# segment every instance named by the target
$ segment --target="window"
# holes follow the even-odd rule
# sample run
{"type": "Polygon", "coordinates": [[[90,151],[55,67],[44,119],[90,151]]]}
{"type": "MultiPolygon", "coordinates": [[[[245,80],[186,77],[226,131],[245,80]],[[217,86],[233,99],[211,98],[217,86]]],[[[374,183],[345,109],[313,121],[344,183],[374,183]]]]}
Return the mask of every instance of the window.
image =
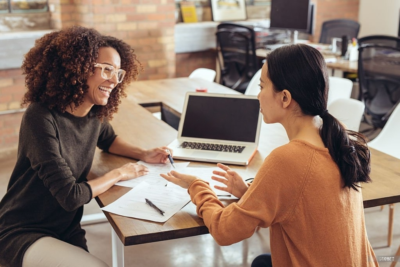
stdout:
{"type": "Polygon", "coordinates": [[[8,0],[0,0],[0,13],[8,13],[9,10],[8,5],[8,0]]]}
{"type": "Polygon", "coordinates": [[[0,34],[4,32],[10,32],[33,31],[51,29],[51,15],[48,8],[48,4],[47,0],[0,0],[0,34]]]}
{"type": "MultiPolygon", "coordinates": [[[[196,8],[197,18],[198,21],[212,21],[211,9],[211,5],[210,0],[175,0],[176,6],[176,22],[182,22],[181,12],[180,7],[180,2],[185,1],[193,2],[196,8]]],[[[270,6],[271,0],[245,0],[246,4],[247,15],[247,19],[268,19],[270,12],[270,6]]]]}
{"type": "Polygon", "coordinates": [[[48,10],[48,5],[47,0],[0,0],[0,13],[28,13],[47,12],[48,10]]]}

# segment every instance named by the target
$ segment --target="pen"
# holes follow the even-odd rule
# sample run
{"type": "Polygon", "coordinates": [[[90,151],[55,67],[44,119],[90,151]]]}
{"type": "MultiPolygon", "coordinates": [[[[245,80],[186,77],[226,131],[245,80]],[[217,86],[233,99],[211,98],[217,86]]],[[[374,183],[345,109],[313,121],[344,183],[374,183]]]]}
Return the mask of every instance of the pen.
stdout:
{"type": "Polygon", "coordinates": [[[175,167],[173,163],[175,162],[173,160],[170,152],[169,149],[166,149],[166,153],[167,151],[169,155],[168,156],[170,162],[174,169],[175,169],[175,167]]]}
{"type": "Polygon", "coordinates": [[[164,216],[164,214],[165,212],[159,208],[149,200],[150,199],[145,198],[146,203],[152,207],[153,208],[157,210],[160,214],[164,216]]]}

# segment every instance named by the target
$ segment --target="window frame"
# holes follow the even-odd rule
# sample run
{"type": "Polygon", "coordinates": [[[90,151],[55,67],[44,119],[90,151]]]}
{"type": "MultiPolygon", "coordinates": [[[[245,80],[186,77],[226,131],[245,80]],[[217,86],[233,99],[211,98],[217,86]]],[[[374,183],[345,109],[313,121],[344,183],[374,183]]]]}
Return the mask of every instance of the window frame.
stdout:
{"type": "MultiPolygon", "coordinates": [[[[1,2],[5,2],[7,5],[8,9],[4,9],[0,10],[0,14],[23,14],[34,13],[49,12],[49,4],[48,0],[45,0],[41,2],[45,2],[45,5],[43,9],[29,9],[23,10],[25,9],[16,10],[18,9],[14,10],[12,8],[12,1],[14,0],[6,0],[1,2]]],[[[28,2],[27,0],[26,2],[28,2]]]]}

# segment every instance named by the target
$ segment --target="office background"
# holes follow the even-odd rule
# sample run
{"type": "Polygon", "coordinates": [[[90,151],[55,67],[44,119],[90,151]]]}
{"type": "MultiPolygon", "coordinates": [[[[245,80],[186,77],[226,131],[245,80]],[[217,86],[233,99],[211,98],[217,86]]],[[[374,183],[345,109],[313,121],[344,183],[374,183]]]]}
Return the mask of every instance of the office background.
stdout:
{"type": "MultiPolygon", "coordinates": [[[[45,28],[60,29],[76,24],[95,28],[104,34],[108,34],[123,39],[133,47],[145,68],[144,72],[140,75],[139,80],[149,80],[178,77],[186,77],[195,69],[202,67],[215,69],[215,51],[211,50],[176,53],[178,28],[184,26],[195,35],[205,26],[213,22],[201,22],[188,25],[177,24],[176,8],[177,4],[174,0],[49,0],[49,12],[29,14],[32,16],[42,16],[50,21],[41,25],[43,31],[9,32],[0,26],[0,67],[0,83],[0,198],[5,193],[9,177],[15,162],[19,128],[23,111],[20,106],[20,101],[24,93],[24,77],[17,63],[4,60],[10,53],[4,47],[10,45],[10,40],[33,40],[32,36],[40,36],[47,32],[45,28]]],[[[218,247],[209,235],[194,237],[185,242],[177,240],[131,247],[127,249],[127,266],[153,266],[158,262],[166,266],[182,266],[195,262],[202,266],[204,254],[214,255],[214,266],[245,266],[258,254],[269,250],[268,231],[264,229],[248,241],[225,248],[218,247]],[[149,257],[148,251],[157,251],[157,256],[149,257]]],[[[361,25],[359,37],[375,34],[398,36],[400,0],[312,0],[316,7],[314,22],[315,28],[310,40],[318,42],[323,21],[339,18],[345,18],[358,21],[361,25]]],[[[387,234],[388,207],[381,211],[377,208],[366,210],[366,221],[369,238],[378,256],[393,256],[400,244],[400,212],[395,213],[393,243],[392,248],[385,248],[387,234]]],[[[110,264],[111,253],[110,228],[108,223],[87,226],[90,251],[110,264]]],[[[0,0],[0,22],[10,18],[7,23],[12,24],[14,15],[1,11],[1,5],[8,0],[0,0]]],[[[87,211],[98,212],[97,203],[90,203],[87,211]]],[[[12,50],[19,50],[19,46],[13,46],[12,50]]],[[[262,9],[268,11],[268,3],[262,9]]],[[[260,12],[254,17],[259,20],[260,12]]],[[[389,264],[381,263],[381,267],[389,264]]],[[[400,204],[396,204],[397,210],[400,204]]]]}
{"type": "MultiPolygon", "coordinates": [[[[139,58],[146,70],[140,75],[139,80],[170,78],[175,77],[186,77],[195,69],[201,67],[215,69],[215,51],[210,50],[181,53],[175,53],[175,49],[179,44],[175,41],[180,37],[175,35],[183,24],[176,24],[176,4],[174,0],[49,0],[50,25],[51,29],[58,29],[76,24],[95,28],[102,33],[112,35],[122,39],[134,47],[139,58]]],[[[313,0],[316,7],[314,23],[315,27],[314,35],[309,38],[314,41],[319,39],[322,21],[338,18],[345,18],[359,21],[361,25],[360,37],[372,34],[385,34],[397,36],[399,18],[400,0],[383,0],[379,1],[371,0],[313,0]]],[[[18,39],[26,43],[25,39],[33,44],[33,38],[28,36],[38,32],[9,32],[1,31],[0,36],[0,42],[3,48],[0,53],[0,82],[0,134],[0,153],[17,147],[19,125],[23,112],[18,112],[20,108],[20,100],[24,93],[24,78],[18,66],[19,62],[7,67],[4,57],[9,57],[11,52],[4,49],[5,44],[10,45],[10,40],[18,39]]],[[[214,22],[199,22],[191,25],[194,36],[201,31],[201,27],[214,22]]],[[[2,12],[0,16],[0,20],[12,20],[8,18],[12,15],[2,12]]],[[[15,50],[23,49],[14,44],[11,48],[15,50]]],[[[265,13],[267,20],[269,14],[265,13]]],[[[210,41],[213,45],[216,41],[210,41]]]]}

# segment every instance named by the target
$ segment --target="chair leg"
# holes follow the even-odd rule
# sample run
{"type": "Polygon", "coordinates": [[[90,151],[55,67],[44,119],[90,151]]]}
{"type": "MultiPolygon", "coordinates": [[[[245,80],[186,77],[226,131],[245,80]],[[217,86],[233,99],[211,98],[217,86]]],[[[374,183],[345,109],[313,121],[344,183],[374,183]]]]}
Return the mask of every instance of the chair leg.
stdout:
{"type": "Polygon", "coordinates": [[[399,247],[394,257],[395,257],[393,262],[391,263],[390,267],[395,267],[395,266],[398,261],[399,259],[400,261],[400,245],[399,247]]]}
{"type": "Polygon", "coordinates": [[[390,247],[392,243],[393,222],[394,212],[394,204],[390,204],[389,207],[389,215],[388,232],[388,246],[390,247]]]}
{"type": "Polygon", "coordinates": [[[384,209],[384,205],[381,205],[380,210],[382,211],[384,209]]]}

